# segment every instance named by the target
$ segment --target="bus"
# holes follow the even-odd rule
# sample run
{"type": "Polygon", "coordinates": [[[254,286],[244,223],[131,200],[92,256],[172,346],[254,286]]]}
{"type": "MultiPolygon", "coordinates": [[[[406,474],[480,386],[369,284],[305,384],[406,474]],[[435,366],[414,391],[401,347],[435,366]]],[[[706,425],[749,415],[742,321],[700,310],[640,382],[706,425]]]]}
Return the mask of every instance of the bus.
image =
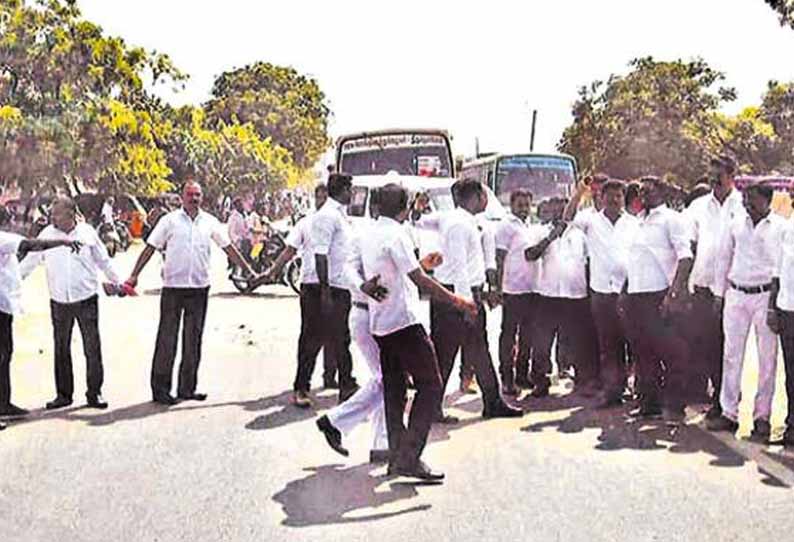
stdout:
{"type": "Polygon", "coordinates": [[[510,194],[514,189],[523,188],[532,192],[535,203],[553,197],[568,197],[572,194],[577,178],[577,165],[574,157],[566,154],[551,154],[527,153],[525,154],[493,154],[464,162],[460,174],[461,178],[474,178],[487,185],[504,205],[509,205],[510,194]]]}
{"type": "Polygon", "coordinates": [[[455,178],[455,165],[452,151],[451,138],[447,131],[439,129],[389,129],[345,135],[339,138],[336,145],[336,171],[355,176],[396,174],[404,176],[414,176],[444,178],[455,178]]]}

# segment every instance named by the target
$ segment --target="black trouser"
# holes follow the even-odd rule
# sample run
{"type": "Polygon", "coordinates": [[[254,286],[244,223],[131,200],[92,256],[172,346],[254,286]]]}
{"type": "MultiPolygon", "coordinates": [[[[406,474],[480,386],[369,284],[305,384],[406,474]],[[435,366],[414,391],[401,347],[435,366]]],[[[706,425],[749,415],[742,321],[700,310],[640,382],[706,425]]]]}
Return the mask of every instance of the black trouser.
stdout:
{"type": "Polygon", "coordinates": [[[706,380],[710,380],[714,389],[712,404],[719,405],[720,390],[721,390],[724,336],[722,313],[716,314],[714,310],[714,297],[711,291],[706,288],[696,287],[692,300],[692,309],[687,324],[687,330],[690,338],[691,358],[693,365],[697,370],[696,380],[705,387],[706,380]]]}
{"type": "Polygon", "coordinates": [[[559,298],[540,296],[537,300],[533,331],[533,340],[532,381],[536,386],[549,387],[549,375],[551,371],[551,351],[555,336],[559,342],[564,329],[568,342],[569,354],[576,370],[577,386],[593,382],[596,375],[596,347],[589,302],[586,298],[579,299],[559,298]]]}
{"type": "Polygon", "coordinates": [[[92,397],[100,394],[104,378],[100,336],[98,326],[98,296],[95,295],[85,300],[74,303],[61,303],[51,300],[51,317],[54,335],[55,379],[58,397],[72,398],[74,389],[73,369],[71,349],[73,327],[76,321],[80,329],[87,366],[87,396],[92,397]]]}
{"type": "Polygon", "coordinates": [[[394,464],[411,465],[419,459],[425,446],[430,428],[441,403],[443,391],[441,377],[433,345],[421,325],[413,325],[388,335],[375,338],[380,350],[385,412],[390,453],[390,462],[394,464]],[[410,375],[417,391],[411,408],[407,431],[404,423],[404,415],[406,403],[406,374],[410,375]]]}
{"type": "Polygon", "coordinates": [[[633,352],[637,355],[637,369],[639,380],[639,391],[642,395],[643,402],[649,404],[662,404],[674,409],[684,408],[685,400],[684,393],[689,349],[687,342],[671,319],[662,316],[661,305],[667,293],[667,290],[657,292],[629,294],[626,299],[627,329],[633,352]]]}
{"type": "Polygon", "coordinates": [[[532,329],[535,306],[538,296],[534,294],[506,294],[503,297],[502,322],[499,343],[499,372],[504,386],[509,387],[513,386],[515,380],[526,380],[528,375],[530,351],[532,342],[532,329]]]}
{"type": "MultiPolygon", "coordinates": [[[[490,353],[487,347],[487,331],[485,325],[485,309],[481,306],[476,320],[472,323],[467,322],[460,311],[442,303],[431,301],[431,331],[432,341],[435,348],[441,373],[443,386],[442,391],[445,390],[453,368],[455,359],[461,347],[468,349],[478,383],[483,394],[483,401],[486,406],[496,404],[501,400],[498,390],[498,382],[490,353]]],[[[452,287],[446,286],[451,291],[452,287]]]]}
{"type": "Polygon", "coordinates": [[[621,397],[626,378],[625,357],[625,337],[622,320],[618,310],[619,294],[607,294],[591,292],[591,314],[596,327],[598,350],[598,372],[605,394],[614,397],[621,397]]]}
{"type": "Polygon", "coordinates": [[[298,365],[293,390],[309,392],[318,353],[325,345],[326,353],[337,363],[340,389],[347,390],[356,385],[352,375],[352,359],[350,351],[350,334],[348,320],[351,304],[351,298],[348,290],[330,287],[332,302],[329,313],[324,313],[322,309],[320,284],[302,284],[300,300],[301,314],[301,330],[298,345],[298,365]]]}
{"type": "Polygon", "coordinates": [[[0,312],[0,407],[9,405],[11,400],[10,371],[10,363],[13,351],[13,333],[12,329],[13,317],[11,314],[0,312]]]}
{"type": "Polygon", "coordinates": [[[182,357],[179,369],[179,378],[177,392],[178,396],[188,397],[196,393],[197,377],[202,351],[202,339],[206,316],[209,287],[204,288],[163,288],[161,294],[160,317],[151,375],[151,388],[154,397],[171,394],[172,376],[177,350],[177,343],[180,324],[182,325],[182,357]]]}
{"type": "Polygon", "coordinates": [[[788,402],[787,418],[786,419],[787,433],[794,432],[794,312],[786,311],[778,311],[780,316],[781,332],[781,340],[785,369],[785,383],[788,402]]]}

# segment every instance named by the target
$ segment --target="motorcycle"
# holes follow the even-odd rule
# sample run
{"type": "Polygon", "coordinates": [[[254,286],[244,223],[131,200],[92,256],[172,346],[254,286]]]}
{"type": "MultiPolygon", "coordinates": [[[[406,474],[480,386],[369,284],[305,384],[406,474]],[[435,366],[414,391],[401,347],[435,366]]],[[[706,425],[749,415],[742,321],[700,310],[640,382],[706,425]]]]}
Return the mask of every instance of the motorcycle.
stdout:
{"type": "MultiPolygon", "coordinates": [[[[250,251],[247,255],[249,263],[254,272],[258,275],[268,270],[286,247],[286,234],[270,227],[270,230],[264,239],[260,242],[253,244],[250,251]]],[[[271,282],[266,284],[279,284],[291,287],[296,293],[300,292],[301,259],[296,256],[284,266],[277,277],[271,282]]],[[[237,290],[241,292],[249,292],[249,277],[245,276],[241,268],[233,264],[230,279],[237,290]]]]}
{"type": "Polygon", "coordinates": [[[102,223],[97,228],[97,232],[100,239],[105,246],[110,257],[114,257],[118,251],[125,251],[131,246],[132,238],[126,223],[120,220],[115,220],[114,223],[102,223]]]}

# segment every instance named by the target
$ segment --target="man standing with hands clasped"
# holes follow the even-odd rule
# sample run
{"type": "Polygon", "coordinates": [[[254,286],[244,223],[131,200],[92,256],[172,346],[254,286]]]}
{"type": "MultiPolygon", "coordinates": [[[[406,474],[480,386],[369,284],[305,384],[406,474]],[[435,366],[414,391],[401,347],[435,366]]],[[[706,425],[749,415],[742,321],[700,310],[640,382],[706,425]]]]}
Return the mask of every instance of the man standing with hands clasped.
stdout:
{"type": "Polygon", "coordinates": [[[365,276],[371,279],[366,292],[369,296],[370,328],[380,348],[380,354],[389,445],[389,474],[408,476],[426,480],[442,480],[444,475],[433,471],[420,459],[431,425],[442,399],[443,386],[433,345],[420,322],[418,287],[427,292],[435,302],[447,304],[451,310],[462,312],[470,319],[474,319],[479,309],[473,302],[451,293],[425,274],[414,253],[414,248],[403,224],[408,215],[408,193],[397,184],[388,184],[380,190],[380,216],[375,225],[361,241],[362,259],[365,276]],[[410,375],[417,390],[410,413],[407,430],[403,421],[406,399],[406,374],[410,375]]]}
{"type": "Polygon", "coordinates": [[[182,359],[179,371],[178,399],[204,401],[207,395],[196,391],[198,370],[201,359],[202,338],[206,314],[210,281],[210,241],[214,242],[250,276],[256,276],[248,263],[231,243],[225,228],[217,219],[200,208],[203,196],[201,185],[189,178],[182,191],[183,207],[164,216],[151,233],[127,283],[130,287],[136,287],[140,274],[156,250],[165,250],[159,324],[151,376],[153,401],[165,405],[174,405],[178,401],[171,395],[172,375],[177,347],[177,335],[182,324],[182,359]]]}
{"type": "Polygon", "coordinates": [[[84,246],[77,252],[64,248],[33,254],[25,258],[20,265],[21,277],[27,277],[41,262],[45,263],[51,303],[51,316],[53,327],[55,376],[57,397],[45,405],[47,409],[57,409],[71,405],[74,388],[71,349],[73,327],[76,321],[80,329],[87,366],[87,403],[90,407],[104,409],[108,406],[101,394],[104,376],[99,326],[98,294],[99,286],[98,273],[99,269],[116,286],[122,281],[115,271],[104,245],[99,239],[95,229],[83,221],[78,223],[76,217],[77,207],[74,201],[68,198],[57,198],[52,205],[52,225],[46,227],[38,236],[43,240],[77,241],[84,246]]]}

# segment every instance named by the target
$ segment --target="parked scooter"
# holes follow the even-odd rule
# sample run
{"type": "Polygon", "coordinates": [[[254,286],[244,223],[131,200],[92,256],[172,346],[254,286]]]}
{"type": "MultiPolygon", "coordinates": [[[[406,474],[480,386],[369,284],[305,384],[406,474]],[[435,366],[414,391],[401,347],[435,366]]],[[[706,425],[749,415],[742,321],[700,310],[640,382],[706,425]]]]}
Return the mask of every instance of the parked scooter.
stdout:
{"type": "MultiPolygon", "coordinates": [[[[253,245],[248,256],[249,262],[255,274],[261,274],[268,270],[286,247],[286,234],[271,227],[264,240],[253,245]]],[[[301,263],[300,258],[295,257],[284,266],[280,274],[270,284],[279,284],[291,287],[296,293],[300,293],[300,279],[301,263]]],[[[249,277],[245,276],[242,269],[235,265],[229,278],[239,292],[249,292],[249,277]]]]}

